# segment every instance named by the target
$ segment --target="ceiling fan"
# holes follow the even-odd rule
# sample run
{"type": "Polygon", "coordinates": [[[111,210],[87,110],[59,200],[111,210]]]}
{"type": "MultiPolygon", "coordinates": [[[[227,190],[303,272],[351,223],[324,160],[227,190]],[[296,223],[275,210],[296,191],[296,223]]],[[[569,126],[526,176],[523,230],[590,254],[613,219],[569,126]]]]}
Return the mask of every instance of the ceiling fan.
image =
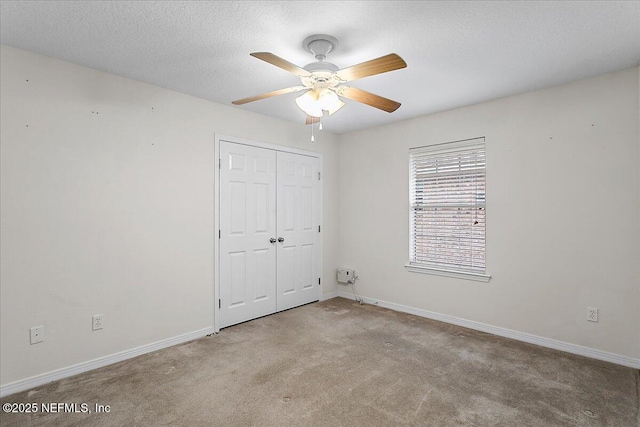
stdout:
{"type": "Polygon", "coordinates": [[[295,100],[299,108],[307,114],[306,124],[319,123],[325,112],[331,115],[340,109],[344,104],[340,97],[354,100],[390,113],[398,109],[401,104],[395,101],[353,87],[342,85],[347,82],[407,67],[407,65],[401,57],[393,53],[349,67],[340,69],[335,65],[324,61],[327,55],[338,47],[338,40],[332,36],[321,34],[308,36],[303,42],[304,49],[314,55],[317,61],[309,64],[301,68],[269,52],[257,52],[250,55],[283,69],[299,77],[302,85],[294,86],[234,101],[233,104],[239,105],[275,96],[302,91],[306,91],[295,100]]]}

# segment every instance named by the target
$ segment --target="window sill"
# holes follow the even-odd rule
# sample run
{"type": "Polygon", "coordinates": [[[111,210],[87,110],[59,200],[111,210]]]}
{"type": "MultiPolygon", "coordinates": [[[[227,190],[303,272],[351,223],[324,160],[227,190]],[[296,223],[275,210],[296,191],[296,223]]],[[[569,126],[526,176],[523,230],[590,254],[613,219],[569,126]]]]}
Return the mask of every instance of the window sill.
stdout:
{"type": "Polygon", "coordinates": [[[433,267],[419,266],[418,265],[406,264],[405,267],[409,272],[442,276],[484,282],[490,282],[491,276],[486,274],[466,272],[456,271],[441,269],[433,267]]]}

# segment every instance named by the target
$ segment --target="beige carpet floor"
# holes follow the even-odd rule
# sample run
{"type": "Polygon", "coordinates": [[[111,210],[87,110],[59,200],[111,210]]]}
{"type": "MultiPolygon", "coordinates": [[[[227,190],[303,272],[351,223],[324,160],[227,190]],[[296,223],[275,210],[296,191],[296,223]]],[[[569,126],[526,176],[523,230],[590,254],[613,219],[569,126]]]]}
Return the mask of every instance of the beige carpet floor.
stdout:
{"type": "Polygon", "coordinates": [[[87,403],[92,411],[96,403],[110,406],[110,413],[0,414],[0,425],[7,426],[296,426],[597,426],[635,427],[639,425],[639,371],[376,307],[337,297],[224,329],[219,334],[155,352],[4,398],[1,402],[87,403]]]}

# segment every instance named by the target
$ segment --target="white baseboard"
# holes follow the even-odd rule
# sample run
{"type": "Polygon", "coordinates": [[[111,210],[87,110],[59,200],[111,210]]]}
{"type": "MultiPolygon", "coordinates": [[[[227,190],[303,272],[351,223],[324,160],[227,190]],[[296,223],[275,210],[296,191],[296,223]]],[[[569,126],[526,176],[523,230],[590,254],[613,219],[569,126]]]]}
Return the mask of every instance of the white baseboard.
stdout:
{"type": "Polygon", "coordinates": [[[333,293],[324,294],[321,296],[320,301],[325,301],[330,299],[335,298],[339,296],[339,293],[337,292],[331,292],[333,293]]]}
{"type": "MultiPolygon", "coordinates": [[[[615,354],[587,347],[485,324],[452,316],[366,297],[362,297],[365,303],[378,306],[472,329],[541,346],[634,368],[640,370],[640,359],[615,354]]],[[[214,333],[213,326],[202,329],[92,360],[13,382],[0,386],[0,398],[16,393],[34,388],[50,382],[62,379],[138,356],[193,340],[214,333]]],[[[354,295],[344,290],[323,295],[320,300],[323,301],[337,297],[341,297],[354,300],[354,295]]]]}
{"type": "MultiPolygon", "coordinates": [[[[533,344],[591,358],[609,362],[633,368],[640,369],[640,359],[616,354],[578,345],[503,328],[439,313],[366,297],[362,297],[365,303],[415,315],[484,332],[533,344]]],[[[337,296],[354,300],[354,296],[350,292],[339,291],[337,296]]]]}
{"type": "Polygon", "coordinates": [[[138,356],[186,342],[206,336],[214,332],[213,326],[202,329],[145,345],[77,364],[72,366],[66,367],[0,386],[0,398],[16,393],[34,388],[45,384],[115,363],[138,356]]]}

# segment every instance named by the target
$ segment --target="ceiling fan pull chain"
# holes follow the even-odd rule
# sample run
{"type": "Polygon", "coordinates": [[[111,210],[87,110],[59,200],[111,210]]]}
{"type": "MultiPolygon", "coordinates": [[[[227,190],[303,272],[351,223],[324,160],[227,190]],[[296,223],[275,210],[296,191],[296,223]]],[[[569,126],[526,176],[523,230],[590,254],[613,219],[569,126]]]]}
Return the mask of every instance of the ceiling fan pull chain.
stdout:
{"type": "Polygon", "coordinates": [[[314,142],[315,141],[314,136],[313,130],[314,128],[314,124],[312,121],[311,126],[311,142],[314,142]]]}

